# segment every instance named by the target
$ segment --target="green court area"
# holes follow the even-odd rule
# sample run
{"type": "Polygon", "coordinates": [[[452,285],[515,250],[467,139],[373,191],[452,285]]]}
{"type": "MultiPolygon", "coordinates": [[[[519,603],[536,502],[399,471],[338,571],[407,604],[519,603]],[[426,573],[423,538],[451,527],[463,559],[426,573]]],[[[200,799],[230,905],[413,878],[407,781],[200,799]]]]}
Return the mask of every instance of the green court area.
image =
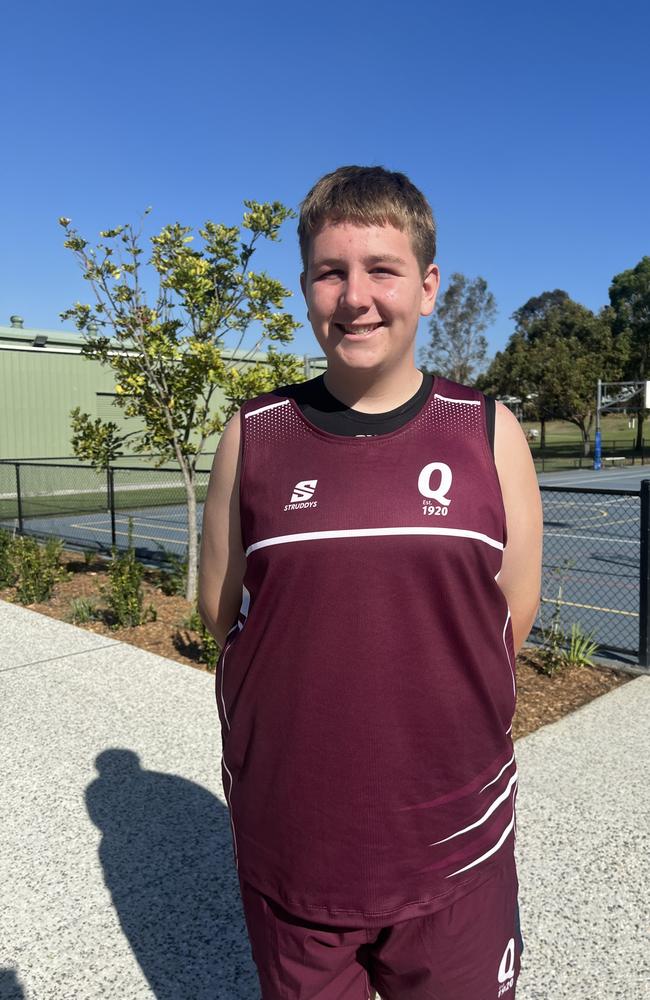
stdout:
{"type": "MultiPolygon", "coordinates": [[[[112,489],[109,485],[108,477],[83,467],[53,467],[20,464],[18,481],[13,466],[0,467],[0,521],[5,522],[38,517],[51,517],[136,509],[185,505],[186,495],[181,475],[175,470],[162,469],[114,470],[112,489]],[[17,493],[20,486],[20,501],[17,493]]],[[[197,475],[196,502],[204,502],[210,472],[203,471],[197,475]]]]}

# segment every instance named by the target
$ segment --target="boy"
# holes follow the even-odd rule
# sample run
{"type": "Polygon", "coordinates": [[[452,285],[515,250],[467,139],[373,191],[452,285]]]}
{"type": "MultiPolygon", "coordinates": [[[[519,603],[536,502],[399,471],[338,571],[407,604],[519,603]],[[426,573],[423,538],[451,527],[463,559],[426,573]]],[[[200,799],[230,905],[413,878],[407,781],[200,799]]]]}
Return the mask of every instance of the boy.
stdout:
{"type": "Polygon", "coordinates": [[[541,553],[541,511],[534,469],[523,433],[510,411],[474,390],[416,370],[414,348],[418,319],[432,313],[439,283],[433,217],[425,198],[404,175],[379,168],[344,167],[319,180],[302,204],[299,231],[304,270],[301,282],[315,336],[328,361],[326,375],[249,401],[225,429],[217,453],[204,513],[200,587],[200,614],[223,647],[217,673],[217,695],[223,735],[223,767],[244,909],[264,999],[366,1000],[376,988],[384,1000],[478,1000],[514,996],[521,948],[513,847],[517,774],[511,739],[515,653],[529,632],[538,605],[541,553]]]}

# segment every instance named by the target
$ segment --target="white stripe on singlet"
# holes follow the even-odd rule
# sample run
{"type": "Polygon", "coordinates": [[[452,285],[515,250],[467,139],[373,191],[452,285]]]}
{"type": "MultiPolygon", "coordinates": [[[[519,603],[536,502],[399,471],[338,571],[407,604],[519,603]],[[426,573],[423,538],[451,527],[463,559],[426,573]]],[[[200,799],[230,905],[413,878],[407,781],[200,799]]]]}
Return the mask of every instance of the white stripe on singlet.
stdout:
{"type": "Polygon", "coordinates": [[[431,844],[428,846],[437,846],[476,828],[483,824],[492,814],[496,810],[500,804],[509,798],[512,787],[516,784],[518,777],[518,772],[515,770],[503,792],[492,802],[484,814],[480,818],[470,825],[459,830],[447,837],[431,844]]]}
{"type": "Polygon", "coordinates": [[[252,416],[263,412],[272,409],[282,406],[288,405],[290,401],[289,399],[286,399],[276,403],[268,404],[255,410],[249,411],[244,414],[246,420],[247,419],[252,416]]]}
{"type": "Polygon", "coordinates": [[[434,399],[440,399],[449,402],[454,403],[458,403],[470,405],[476,405],[480,406],[481,404],[480,400],[469,400],[446,397],[438,393],[434,393],[434,399]]]}
{"type": "Polygon", "coordinates": [[[343,538],[368,537],[403,536],[413,535],[422,536],[443,536],[468,538],[480,541],[499,550],[503,550],[503,543],[482,533],[465,529],[422,527],[398,527],[328,530],[289,534],[267,538],[254,543],[248,547],[245,554],[247,558],[255,550],[270,546],[304,541],[343,538]]]}
{"type": "Polygon", "coordinates": [[[462,868],[449,874],[447,878],[452,877],[465,871],[475,866],[494,854],[498,851],[515,825],[514,807],[512,817],[496,844],[481,856],[462,868]]]}

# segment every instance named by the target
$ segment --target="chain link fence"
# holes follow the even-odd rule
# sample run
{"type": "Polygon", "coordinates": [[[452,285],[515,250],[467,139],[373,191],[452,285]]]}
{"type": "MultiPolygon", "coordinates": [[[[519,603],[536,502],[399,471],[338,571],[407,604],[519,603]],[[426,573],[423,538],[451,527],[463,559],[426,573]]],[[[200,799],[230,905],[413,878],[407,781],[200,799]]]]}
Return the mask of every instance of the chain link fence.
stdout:
{"type": "MultiPolygon", "coordinates": [[[[547,444],[543,447],[537,442],[529,439],[529,445],[537,472],[552,472],[575,468],[593,468],[594,459],[593,452],[593,443],[590,443],[590,453],[585,455],[583,446],[575,442],[547,444]]],[[[616,466],[627,465],[642,465],[650,464],[650,443],[643,439],[640,451],[635,449],[634,442],[629,439],[602,440],[601,446],[603,467],[609,464],[616,466]]]]}
{"type": "MultiPolygon", "coordinates": [[[[629,491],[541,486],[544,511],[544,550],[541,606],[532,637],[540,638],[554,616],[566,634],[574,623],[598,642],[601,652],[631,656],[648,666],[648,622],[650,579],[650,480],[646,480],[640,491],[629,491]]],[[[60,537],[66,545],[109,554],[113,545],[126,549],[130,537],[137,556],[143,562],[165,565],[172,556],[185,557],[188,535],[186,494],[180,469],[167,467],[159,468],[116,465],[103,472],[75,463],[4,462],[0,462],[0,527],[40,537],[60,537]]],[[[196,473],[197,525],[199,532],[210,470],[196,473]]]]}
{"type": "MultiPolygon", "coordinates": [[[[127,548],[130,536],[138,558],[145,562],[165,564],[171,555],[184,557],[188,534],[186,493],[181,471],[176,468],[110,466],[106,471],[98,472],[90,466],[70,463],[21,461],[17,462],[0,462],[0,527],[43,538],[58,537],[67,545],[108,554],[113,546],[127,548]]],[[[197,524],[200,531],[203,505],[210,473],[208,469],[196,472],[197,524]]]]}
{"type": "Polygon", "coordinates": [[[556,620],[563,631],[569,635],[574,623],[598,642],[601,652],[636,654],[640,651],[640,632],[643,618],[648,616],[640,586],[648,557],[641,544],[641,492],[635,491],[572,488],[541,485],[544,514],[544,549],[542,583],[542,602],[533,633],[539,637],[556,620]]]}

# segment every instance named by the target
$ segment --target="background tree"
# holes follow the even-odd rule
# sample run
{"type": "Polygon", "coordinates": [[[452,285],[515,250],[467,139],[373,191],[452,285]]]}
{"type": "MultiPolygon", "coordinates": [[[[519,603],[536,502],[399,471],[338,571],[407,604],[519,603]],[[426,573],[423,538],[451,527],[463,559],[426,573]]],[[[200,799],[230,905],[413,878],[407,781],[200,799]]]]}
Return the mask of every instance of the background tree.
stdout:
{"type": "Polygon", "coordinates": [[[73,410],[74,454],[102,468],[117,455],[127,437],[136,453],[158,454],[158,465],[173,459],[180,469],[187,498],[188,551],[187,600],[194,601],[197,587],[198,537],[196,519],[196,472],[202,454],[243,400],[279,385],[303,378],[297,358],[274,350],[276,344],[290,341],[298,324],[284,309],[284,301],[291,293],[266,273],[251,271],[249,264],[260,239],[277,240],[282,223],[294,213],[278,202],[262,204],[247,200],[241,229],[208,221],[199,232],[200,246],[191,246],[195,238],[190,228],[174,223],[150,238],[151,257],[145,266],[142,233],[128,224],[100,233],[102,242],[92,246],[73,229],[68,218],[59,219],[66,232],[65,246],[74,253],[95,296],[94,306],[78,303],[60,315],[73,319],[85,336],[83,354],[113,369],[117,404],[127,417],[139,417],[140,428],[120,436],[116,425],[73,410]],[[242,358],[224,356],[225,337],[231,337],[234,351],[240,351],[246,334],[252,327],[256,341],[244,357],[251,357],[268,343],[267,363],[241,364],[242,358]],[[226,405],[216,406],[216,389],[222,390],[226,405]]]}
{"type": "Polygon", "coordinates": [[[503,352],[498,352],[486,371],[477,379],[477,387],[483,391],[498,396],[513,396],[520,399],[520,410],[522,417],[540,421],[540,446],[544,449],[546,442],[546,422],[556,418],[558,406],[552,378],[547,386],[541,386],[540,373],[543,369],[543,358],[535,357],[532,347],[535,341],[541,334],[549,311],[570,299],[567,293],[559,288],[531,298],[512,314],[516,327],[503,352]]]}
{"type": "Polygon", "coordinates": [[[560,419],[573,423],[580,429],[585,456],[589,454],[589,437],[595,419],[596,399],[596,384],[599,377],[617,379],[621,369],[621,358],[611,332],[611,311],[606,309],[597,315],[570,298],[566,292],[556,290],[531,299],[512,315],[518,324],[504,351],[498,354],[481,380],[483,390],[503,395],[513,394],[528,402],[530,414],[541,422],[541,445],[545,445],[545,425],[549,419],[560,419]]]}
{"type": "MultiPolygon", "coordinates": [[[[646,380],[650,378],[650,257],[646,256],[633,268],[620,273],[613,278],[609,291],[609,296],[613,314],[612,328],[626,358],[622,376],[622,380],[646,380]]],[[[641,400],[635,411],[637,415],[637,432],[635,448],[641,450],[643,438],[645,411],[641,400]]]]}
{"type": "Polygon", "coordinates": [[[461,383],[471,383],[476,373],[484,364],[488,345],[483,333],[495,318],[497,312],[495,299],[483,278],[468,279],[465,275],[457,272],[451,275],[449,284],[441,297],[429,324],[431,335],[430,345],[420,352],[421,363],[427,370],[461,383]]]}
{"type": "Polygon", "coordinates": [[[517,331],[525,336],[528,341],[532,341],[540,330],[539,321],[545,320],[554,309],[563,305],[571,299],[568,293],[560,288],[552,291],[545,291],[541,295],[532,297],[518,309],[514,311],[511,318],[515,321],[517,331]]]}

